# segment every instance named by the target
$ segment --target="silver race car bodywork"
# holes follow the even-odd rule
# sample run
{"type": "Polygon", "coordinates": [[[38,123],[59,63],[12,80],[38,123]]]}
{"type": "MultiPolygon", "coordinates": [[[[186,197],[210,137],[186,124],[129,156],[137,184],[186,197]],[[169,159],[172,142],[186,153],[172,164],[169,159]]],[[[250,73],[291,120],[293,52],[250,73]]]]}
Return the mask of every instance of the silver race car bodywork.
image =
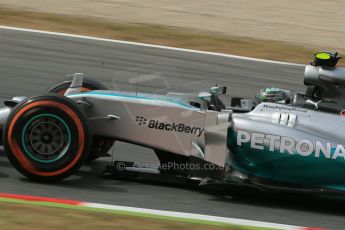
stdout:
{"type": "Polygon", "coordinates": [[[222,112],[203,110],[194,107],[180,100],[168,97],[157,97],[156,95],[127,93],[112,91],[93,91],[91,92],[71,95],[70,98],[83,105],[84,111],[90,123],[90,127],[95,135],[107,136],[120,140],[133,143],[168,152],[185,156],[190,156],[192,152],[200,156],[204,156],[206,160],[223,167],[227,152],[226,143],[227,129],[229,125],[230,111],[222,112]],[[200,149],[206,149],[208,145],[212,146],[205,152],[200,149]],[[209,141],[205,136],[210,136],[209,141]],[[215,135],[218,138],[211,138],[215,135]]]}
{"type": "MultiPolygon", "coordinates": [[[[345,189],[345,154],[343,129],[345,128],[342,87],[345,77],[344,68],[325,68],[309,64],[306,68],[306,85],[313,87],[313,93],[296,94],[290,104],[269,103],[263,102],[252,109],[250,100],[242,99],[239,107],[234,106],[226,107],[217,103],[217,96],[224,93],[223,87],[214,87],[209,92],[200,94],[196,97],[176,94],[159,95],[103,90],[95,90],[81,93],[84,78],[78,74],[64,96],[73,100],[80,109],[88,122],[92,135],[106,137],[152,148],[156,151],[183,158],[188,164],[201,164],[194,168],[187,167],[185,177],[205,182],[213,181],[257,186],[264,189],[278,189],[311,192],[331,192],[342,193],[345,189]],[[337,92],[322,91],[323,87],[337,90],[337,92]]],[[[12,108],[11,103],[19,103],[24,98],[17,98],[0,111],[0,129],[3,129],[12,108]]]]}

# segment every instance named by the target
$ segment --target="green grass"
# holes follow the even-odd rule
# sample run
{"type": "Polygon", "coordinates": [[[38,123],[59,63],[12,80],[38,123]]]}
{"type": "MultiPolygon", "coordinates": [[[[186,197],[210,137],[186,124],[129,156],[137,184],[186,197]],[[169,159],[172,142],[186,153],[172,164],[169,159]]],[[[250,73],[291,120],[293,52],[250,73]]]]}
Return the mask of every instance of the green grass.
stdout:
{"type": "Polygon", "coordinates": [[[225,224],[212,222],[178,218],[173,218],[147,214],[100,209],[69,205],[44,202],[38,202],[18,200],[14,199],[0,198],[0,225],[5,229],[14,229],[12,230],[23,229],[23,225],[27,229],[61,229],[62,227],[66,230],[73,229],[79,229],[92,230],[97,228],[102,229],[125,229],[132,230],[141,229],[145,230],[154,229],[164,229],[213,230],[269,230],[265,228],[261,228],[229,225],[225,224]]]}

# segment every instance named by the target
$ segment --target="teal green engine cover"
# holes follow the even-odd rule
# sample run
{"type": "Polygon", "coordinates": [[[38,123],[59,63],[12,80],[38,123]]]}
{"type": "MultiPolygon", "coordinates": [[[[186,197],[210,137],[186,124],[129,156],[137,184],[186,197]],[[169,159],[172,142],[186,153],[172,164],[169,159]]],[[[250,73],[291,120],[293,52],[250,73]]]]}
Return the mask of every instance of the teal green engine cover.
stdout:
{"type": "MultiPolygon", "coordinates": [[[[299,123],[282,125],[280,121],[275,121],[272,117],[275,112],[280,113],[276,111],[270,111],[269,119],[257,117],[255,111],[251,114],[236,116],[233,119],[233,126],[228,131],[227,145],[229,152],[228,163],[231,168],[254,177],[274,182],[285,183],[299,187],[304,187],[345,190],[345,150],[341,138],[337,138],[337,132],[332,131],[331,127],[320,127],[320,123],[313,124],[313,113],[304,114],[294,113],[294,119],[298,119],[299,123]],[[322,133],[318,130],[324,128],[322,133]]],[[[339,123],[339,129],[345,124],[339,123]]],[[[341,121],[340,115],[338,119],[341,121]]]]}

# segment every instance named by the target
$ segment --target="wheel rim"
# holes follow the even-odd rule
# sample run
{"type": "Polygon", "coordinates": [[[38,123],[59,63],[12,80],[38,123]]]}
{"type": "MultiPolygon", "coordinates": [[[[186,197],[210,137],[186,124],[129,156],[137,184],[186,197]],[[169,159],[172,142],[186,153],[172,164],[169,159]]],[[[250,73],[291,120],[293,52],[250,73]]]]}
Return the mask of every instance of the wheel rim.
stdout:
{"type": "Polygon", "coordinates": [[[49,163],[54,162],[60,159],[65,155],[69,148],[71,144],[71,132],[66,122],[61,118],[55,115],[51,114],[42,114],[33,117],[26,123],[22,132],[22,145],[25,152],[29,157],[35,161],[42,163],[49,163]]]}

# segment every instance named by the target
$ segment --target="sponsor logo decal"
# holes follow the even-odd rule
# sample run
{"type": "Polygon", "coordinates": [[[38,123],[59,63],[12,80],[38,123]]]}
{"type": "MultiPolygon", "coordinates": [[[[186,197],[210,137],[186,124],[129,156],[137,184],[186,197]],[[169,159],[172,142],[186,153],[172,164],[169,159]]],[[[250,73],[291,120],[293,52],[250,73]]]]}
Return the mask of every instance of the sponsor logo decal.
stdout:
{"type": "Polygon", "coordinates": [[[198,135],[196,136],[200,137],[204,131],[204,128],[190,126],[182,123],[178,123],[172,122],[173,123],[166,122],[162,122],[158,120],[154,120],[154,119],[149,120],[141,116],[137,116],[135,120],[138,125],[141,125],[146,126],[151,129],[164,130],[166,131],[184,133],[198,135]]]}
{"type": "Polygon", "coordinates": [[[263,105],[263,108],[267,109],[283,111],[292,112],[296,112],[305,113],[309,112],[306,110],[301,108],[291,107],[280,105],[272,105],[267,104],[263,105]]]}
{"type": "Polygon", "coordinates": [[[293,154],[297,154],[304,157],[313,156],[317,158],[322,157],[329,159],[334,159],[340,158],[345,159],[345,149],[343,145],[338,144],[334,146],[330,143],[323,143],[319,141],[314,142],[307,139],[303,139],[297,140],[291,137],[280,136],[261,133],[250,133],[242,130],[238,130],[237,137],[237,145],[242,146],[245,144],[249,144],[252,149],[264,150],[272,152],[276,152],[293,154]]]}
{"type": "Polygon", "coordinates": [[[139,124],[137,125],[146,125],[147,123],[147,119],[141,116],[139,116],[141,117],[137,116],[135,121],[139,124]]]}

